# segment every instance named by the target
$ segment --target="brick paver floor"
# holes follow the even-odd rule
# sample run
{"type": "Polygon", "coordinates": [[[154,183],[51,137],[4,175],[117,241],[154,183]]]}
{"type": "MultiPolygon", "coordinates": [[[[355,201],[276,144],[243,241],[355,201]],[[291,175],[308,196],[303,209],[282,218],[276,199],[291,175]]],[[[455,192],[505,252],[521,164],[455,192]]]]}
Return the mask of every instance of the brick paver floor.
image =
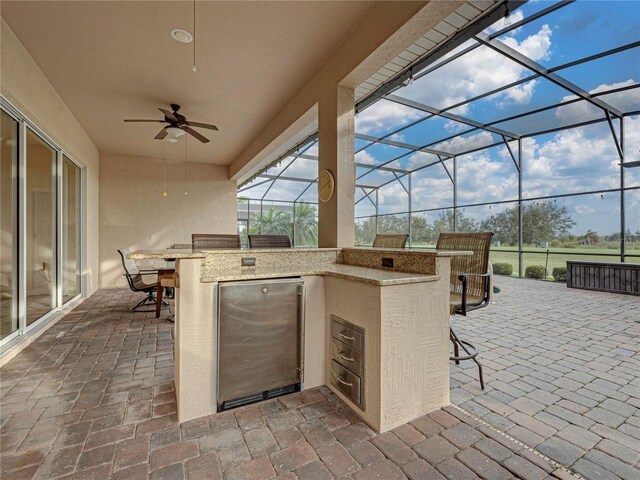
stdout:
{"type": "Polygon", "coordinates": [[[244,480],[273,478],[321,480],[326,479],[363,480],[483,478],[489,480],[571,478],[560,466],[454,407],[440,410],[381,435],[377,435],[325,387],[297,393],[178,425],[173,382],[173,326],[162,319],[145,318],[145,314],[132,314],[126,309],[140,299],[127,291],[101,290],[74,310],[0,370],[0,450],[0,476],[4,479],[169,479],[244,480]]]}
{"type": "Polygon", "coordinates": [[[494,297],[495,303],[481,310],[471,312],[467,318],[457,317],[452,322],[458,334],[480,348],[479,357],[485,368],[486,391],[480,391],[475,365],[471,361],[452,366],[452,402],[588,479],[640,479],[640,297],[569,289],[560,284],[495,276],[495,283],[502,291],[494,297]]]}

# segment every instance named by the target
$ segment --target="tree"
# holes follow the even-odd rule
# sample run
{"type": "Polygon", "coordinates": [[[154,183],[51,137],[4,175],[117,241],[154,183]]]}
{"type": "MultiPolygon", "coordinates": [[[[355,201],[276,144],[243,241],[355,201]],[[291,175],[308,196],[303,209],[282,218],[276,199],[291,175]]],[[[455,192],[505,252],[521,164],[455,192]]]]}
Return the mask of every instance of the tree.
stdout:
{"type": "MultiPolygon", "coordinates": [[[[442,232],[454,232],[454,209],[448,209],[441,212],[436,220],[435,220],[433,225],[435,236],[442,232]]],[[[474,221],[466,216],[462,210],[458,208],[456,214],[456,226],[455,231],[462,232],[470,232],[477,231],[478,227],[474,221]]]]}
{"type": "Polygon", "coordinates": [[[277,211],[273,208],[270,208],[266,213],[264,212],[261,214],[257,212],[252,215],[249,231],[250,234],[279,235],[287,235],[292,236],[292,222],[290,214],[282,211],[277,211]]]}
{"type": "Polygon", "coordinates": [[[312,246],[317,245],[318,237],[318,226],[316,218],[316,211],[313,205],[309,204],[296,204],[294,211],[295,222],[294,226],[295,230],[295,241],[296,245],[312,246]]]}
{"type": "MultiPolygon", "coordinates": [[[[567,235],[575,223],[566,208],[557,206],[554,201],[537,201],[523,204],[522,224],[523,244],[536,245],[544,241],[549,241],[567,235]]],[[[516,245],[518,241],[518,207],[516,206],[492,216],[483,221],[480,227],[484,230],[494,231],[494,239],[508,245],[516,245]]]]}
{"type": "Polygon", "coordinates": [[[360,222],[356,221],[355,228],[355,245],[371,245],[375,236],[376,232],[376,221],[375,217],[370,217],[360,222]]]}
{"type": "Polygon", "coordinates": [[[423,244],[434,240],[432,234],[433,230],[425,218],[419,215],[412,215],[411,220],[411,228],[412,244],[423,244]]]}

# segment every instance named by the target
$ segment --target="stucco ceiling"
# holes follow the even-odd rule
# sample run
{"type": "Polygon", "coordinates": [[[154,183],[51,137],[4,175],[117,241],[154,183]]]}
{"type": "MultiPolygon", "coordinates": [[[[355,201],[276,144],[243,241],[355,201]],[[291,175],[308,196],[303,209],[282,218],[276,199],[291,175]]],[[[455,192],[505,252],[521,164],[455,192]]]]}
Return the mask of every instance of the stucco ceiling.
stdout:
{"type": "Polygon", "coordinates": [[[158,107],[168,108],[169,103],[180,103],[182,114],[193,121],[217,124],[220,131],[199,130],[212,141],[205,145],[189,137],[188,156],[190,161],[228,164],[276,114],[304,81],[345,37],[371,6],[372,2],[222,2],[198,1],[196,6],[197,72],[192,71],[193,44],[180,44],[170,37],[171,29],[180,28],[193,32],[193,1],[124,1],[39,2],[2,0],[0,8],[2,16],[101,151],[183,159],[185,154],[184,140],[174,145],[153,138],[162,124],[123,123],[124,118],[163,119],[158,107]]]}

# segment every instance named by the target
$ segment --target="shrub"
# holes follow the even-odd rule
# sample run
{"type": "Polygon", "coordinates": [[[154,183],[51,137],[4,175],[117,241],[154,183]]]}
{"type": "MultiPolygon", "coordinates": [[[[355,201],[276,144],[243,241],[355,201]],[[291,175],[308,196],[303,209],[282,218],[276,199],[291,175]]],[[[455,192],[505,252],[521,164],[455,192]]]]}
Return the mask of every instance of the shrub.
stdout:
{"type": "Polygon", "coordinates": [[[508,276],[512,275],[513,271],[513,266],[509,263],[494,263],[493,266],[493,272],[494,274],[503,275],[508,275],[508,276]]]}
{"type": "Polygon", "coordinates": [[[562,282],[566,282],[567,278],[566,271],[566,267],[555,267],[554,269],[553,267],[552,275],[555,280],[555,281],[562,282]]]}
{"type": "Polygon", "coordinates": [[[531,265],[526,267],[525,272],[525,278],[538,279],[543,279],[546,277],[545,272],[545,267],[541,265],[531,265]]]}

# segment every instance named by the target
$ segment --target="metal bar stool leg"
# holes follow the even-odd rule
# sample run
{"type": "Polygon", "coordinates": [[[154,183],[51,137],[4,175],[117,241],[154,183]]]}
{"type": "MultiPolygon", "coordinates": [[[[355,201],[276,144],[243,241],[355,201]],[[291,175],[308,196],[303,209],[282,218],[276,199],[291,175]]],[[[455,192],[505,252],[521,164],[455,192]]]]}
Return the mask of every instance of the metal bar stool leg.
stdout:
{"type": "Polygon", "coordinates": [[[454,348],[454,357],[450,358],[455,360],[456,365],[460,365],[460,360],[456,358],[459,357],[459,347],[453,333],[453,329],[452,331],[450,327],[450,338],[454,348]]]}
{"type": "Polygon", "coordinates": [[[454,345],[454,356],[450,357],[450,360],[454,360],[457,364],[461,361],[466,360],[473,360],[477,364],[479,372],[479,378],[482,390],[485,389],[483,377],[483,371],[481,363],[477,359],[476,357],[478,353],[477,348],[472,344],[462,339],[461,341],[450,326],[450,338],[454,345]],[[467,355],[461,356],[458,353],[458,346],[462,348],[467,355]]]}

